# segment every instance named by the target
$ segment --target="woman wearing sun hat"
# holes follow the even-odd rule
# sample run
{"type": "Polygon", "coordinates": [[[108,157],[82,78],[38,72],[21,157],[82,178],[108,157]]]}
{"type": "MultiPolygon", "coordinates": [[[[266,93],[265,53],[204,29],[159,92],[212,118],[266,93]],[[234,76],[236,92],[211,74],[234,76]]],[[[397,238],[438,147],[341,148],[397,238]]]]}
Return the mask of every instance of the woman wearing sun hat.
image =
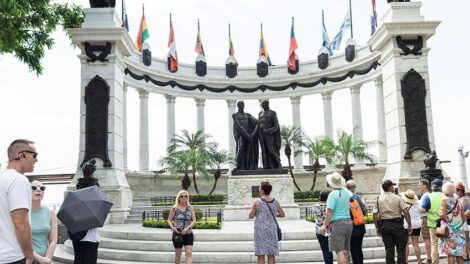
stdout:
{"type": "MultiPolygon", "coordinates": [[[[409,249],[409,244],[411,240],[417,260],[418,264],[422,264],[421,255],[419,244],[419,239],[421,228],[421,216],[419,210],[418,198],[413,190],[409,189],[401,195],[403,199],[407,206],[407,209],[410,215],[412,228],[412,232],[407,241],[406,248],[406,263],[408,263],[409,249]]],[[[407,221],[404,221],[404,229],[406,230],[408,229],[408,225],[407,221]]]]}
{"type": "Polygon", "coordinates": [[[345,180],[339,173],[335,172],[326,176],[327,184],[333,189],[330,193],[327,200],[327,212],[322,226],[320,229],[320,234],[324,234],[325,230],[329,228],[330,234],[328,239],[330,252],[336,251],[338,264],[344,264],[348,263],[348,252],[350,248],[351,235],[353,226],[350,215],[350,199],[352,195],[350,191],[345,188],[345,180]]]}

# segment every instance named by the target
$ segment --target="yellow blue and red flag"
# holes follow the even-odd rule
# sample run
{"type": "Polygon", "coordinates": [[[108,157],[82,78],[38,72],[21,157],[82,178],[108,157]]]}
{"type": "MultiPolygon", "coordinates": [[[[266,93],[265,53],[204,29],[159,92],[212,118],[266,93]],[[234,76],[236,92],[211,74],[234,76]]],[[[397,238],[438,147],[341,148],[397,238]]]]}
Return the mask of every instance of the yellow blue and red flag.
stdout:
{"type": "Polygon", "coordinates": [[[170,29],[168,45],[169,49],[169,55],[170,59],[169,62],[169,68],[171,72],[173,72],[177,71],[178,67],[178,61],[176,48],[176,44],[174,35],[174,31],[172,23],[171,14],[170,12],[170,29]]]}
{"type": "Polygon", "coordinates": [[[289,55],[288,62],[288,68],[294,71],[296,70],[296,64],[295,59],[296,61],[296,56],[295,51],[298,47],[294,31],[294,18],[292,18],[291,34],[290,39],[289,55]]]}
{"type": "Polygon", "coordinates": [[[263,27],[261,23],[260,45],[259,50],[259,56],[265,56],[268,62],[268,65],[271,66],[273,66],[272,65],[267,48],[263,34],[263,27]]]}
{"type": "Polygon", "coordinates": [[[204,49],[203,47],[202,40],[200,32],[200,28],[199,19],[198,21],[198,32],[195,47],[195,52],[196,52],[205,56],[204,49]]]}
{"type": "Polygon", "coordinates": [[[142,48],[143,44],[149,37],[149,33],[144,13],[144,5],[142,8],[142,12],[143,11],[141,20],[137,37],[136,43],[136,47],[139,52],[142,52],[142,48]]]}
{"type": "Polygon", "coordinates": [[[371,30],[371,35],[373,35],[377,27],[377,18],[376,5],[375,0],[371,0],[372,2],[372,12],[370,20],[371,30]]]}

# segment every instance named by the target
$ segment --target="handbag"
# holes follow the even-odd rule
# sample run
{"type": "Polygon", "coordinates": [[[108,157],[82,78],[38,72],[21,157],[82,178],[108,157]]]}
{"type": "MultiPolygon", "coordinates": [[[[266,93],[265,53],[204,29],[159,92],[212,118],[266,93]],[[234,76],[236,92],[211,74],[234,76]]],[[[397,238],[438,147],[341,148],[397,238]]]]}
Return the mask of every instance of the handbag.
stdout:
{"type": "MultiPolygon", "coordinates": [[[[440,225],[440,226],[436,228],[436,236],[442,238],[447,238],[449,235],[449,228],[447,224],[443,224],[445,225],[440,225]]],[[[459,202],[458,199],[456,203],[454,206],[447,214],[447,215],[451,214],[453,210],[455,209],[459,202]]],[[[450,222],[452,222],[454,216],[452,214],[450,222]]]]}
{"type": "MultiPolygon", "coordinates": [[[[279,226],[276,218],[273,212],[266,201],[262,198],[260,199],[264,202],[265,202],[269,209],[269,210],[275,221],[277,229],[277,233],[278,241],[281,241],[282,239],[282,231],[279,226]]],[[[274,202],[274,199],[273,200],[274,202]]]]}
{"type": "MultiPolygon", "coordinates": [[[[179,230],[179,228],[176,229],[180,232],[178,232],[173,231],[172,235],[172,239],[173,243],[178,244],[183,243],[183,234],[181,232],[183,230],[179,230]]],[[[186,218],[187,218],[186,212],[187,208],[185,210],[185,214],[184,223],[186,222],[186,218]]],[[[176,209],[174,209],[175,211],[176,214],[176,209]]]]}

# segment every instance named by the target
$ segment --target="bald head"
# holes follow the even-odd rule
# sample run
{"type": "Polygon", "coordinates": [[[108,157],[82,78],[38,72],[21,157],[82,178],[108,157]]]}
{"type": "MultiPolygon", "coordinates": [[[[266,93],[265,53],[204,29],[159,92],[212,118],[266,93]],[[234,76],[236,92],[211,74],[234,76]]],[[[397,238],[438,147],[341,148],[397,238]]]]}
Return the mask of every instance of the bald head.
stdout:
{"type": "Polygon", "coordinates": [[[27,150],[31,150],[34,143],[34,142],[29,140],[23,139],[17,139],[12,142],[8,148],[8,158],[9,160],[13,160],[17,159],[18,154],[23,151],[27,150]]]}

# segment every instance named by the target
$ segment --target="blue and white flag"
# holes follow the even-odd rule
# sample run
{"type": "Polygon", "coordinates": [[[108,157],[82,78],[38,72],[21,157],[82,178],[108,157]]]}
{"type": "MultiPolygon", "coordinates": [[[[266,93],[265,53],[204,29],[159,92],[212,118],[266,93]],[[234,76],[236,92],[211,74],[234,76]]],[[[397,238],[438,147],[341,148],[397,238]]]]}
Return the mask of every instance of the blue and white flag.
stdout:
{"type": "Polygon", "coordinates": [[[325,24],[324,19],[324,14],[322,9],[322,46],[323,46],[328,49],[328,50],[330,57],[333,53],[333,52],[330,47],[330,42],[329,38],[325,24]]]}
{"type": "Polygon", "coordinates": [[[338,32],[331,43],[330,44],[330,49],[335,50],[339,50],[342,40],[343,35],[346,30],[347,32],[347,29],[351,29],[351,21],[350,10],[348,9],[347,13],[341,26],[338,32]]]}

